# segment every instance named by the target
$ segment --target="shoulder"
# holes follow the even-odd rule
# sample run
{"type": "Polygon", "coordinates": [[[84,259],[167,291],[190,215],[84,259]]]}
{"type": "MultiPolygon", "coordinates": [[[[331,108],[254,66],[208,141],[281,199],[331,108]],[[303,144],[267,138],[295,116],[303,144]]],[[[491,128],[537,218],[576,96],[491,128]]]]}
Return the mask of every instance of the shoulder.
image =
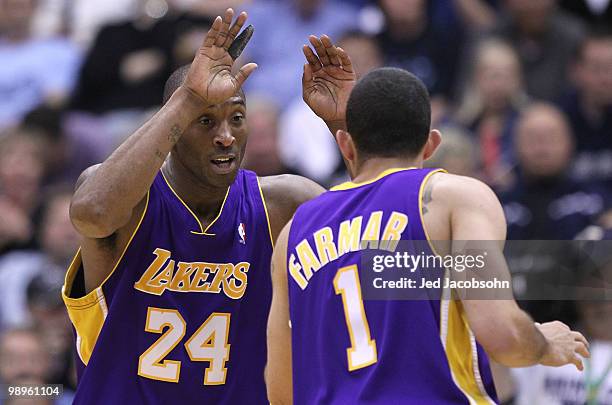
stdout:
{"type": "Polygon", "coordinates": [[[461,205],[465,204],[470,205],[490,202],[491,200],[498,201],[497,197],[491,188],[483,182],[475,178],[442,172],[438,172],[433,174],[424,186],[424,190],[430,190],[432,196],[451,202],[455,205],[461,205]]]}
{"type": "Polygon", "coordinates": [[[294,210],[301,204],[318,196],[326,190],[314,181],[298,175],[282,174],[284,175],[261,177],[260,182],[262,190],[266,199],[271,202],[283,202],[288,204],[294,206],[294,210]]]}
{"type": "Polygon", "coordinates": [[[323,193],[325,189],[313,181],[301,176],[285,174],[284,175],[261,177],[260,180],[261,189],[268,208],[271,228],[272,233],[275,240],[286,223],[289,222],[296,210],[301,204],[314,198],[323,193]]]}

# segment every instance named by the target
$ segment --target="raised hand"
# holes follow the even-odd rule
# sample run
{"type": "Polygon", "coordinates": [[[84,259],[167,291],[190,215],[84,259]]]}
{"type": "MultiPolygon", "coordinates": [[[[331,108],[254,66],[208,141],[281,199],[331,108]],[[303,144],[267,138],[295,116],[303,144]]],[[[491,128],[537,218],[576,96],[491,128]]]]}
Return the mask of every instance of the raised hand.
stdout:
{"type": "Polygon", "coordinates": [[[247,19],[247,14],[243,11],[233,24],[234,11],[230,8],[226,10],[223,18],[218,16],[214,21],[191,65],[183,86],[190,91],[198,96],[207,104],[220,104],[235,94],[240,88],[249,76],[258,66],[254,63],[249,63],[241,67],[235,77],[231,71],[234,62],[228,50],[247,19]]]}
{"type": "Polygon", "coordinates": [[[544,336],[548,342],[547,350],[540,362],[543,365],[556,367],[568,364],[574,364],[577,369],[582,371],[584,367],[580,356],[589,358],[588,343],[584,336],[578,332],[572,330],[562,322],[556,321],[541,324],[536,323],[536,326],[544,336]]]}
{"type": "Polygon", "coordinates": [[[342,48],[336,47],[328,36],[324,35],[319,38],[311,35],[308,40],[314,49],[307,45],[303,45],[303,52],[308,63],[304,65],[304,72],[302,80],[303,98],[316,115],[323,119],[329,126],[331,122],[344,122],[346,114],[346,105],[352,89],[355,85],[356,77],[351,61],[348,55],[342,48]]]}

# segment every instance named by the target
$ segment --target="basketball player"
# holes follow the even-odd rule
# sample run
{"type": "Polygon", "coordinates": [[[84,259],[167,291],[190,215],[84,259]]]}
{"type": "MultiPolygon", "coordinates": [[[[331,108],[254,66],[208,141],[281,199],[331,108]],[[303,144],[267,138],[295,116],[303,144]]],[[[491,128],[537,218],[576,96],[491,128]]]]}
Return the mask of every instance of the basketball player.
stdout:
{"type": "Polygon", "coordinates": [[[267,404],[263,374],[266,358],[265,328],[271,297],[270,263],[273,241],[300,203],[321,193],[324,189],[309,180],[296,176],[258,177],[253,173],[239,169],[244,153],[247,137],[245,98],[240,87],[257,66],[249,63],[232,76],[231,44],[247,18],[243,12],[232,25],[234,14],[231,9],[215,20],[191,66],[174,73],[167,83],[167,100],[159,112],[130,137],[103,163],[86,171],[80,178],[71,203],[70,217],[82,237],[81,247],[68,271],[63,295],[78,338],[79,380],[75,404],[267,404]]]}
{"type": "MultiPolygon", "coordinates": [[[[491,189],[477,180],[421,167],[441,142],[440,132],[430,129],[430,105],[426,88],[415,76],[401,69],[385,68],[372,71],[354,85],[350,60],[344,51],[319,38],[310,37],[317,53],[305,46],[304,99],[332,94],[338,101],[336,111],[345,111],[347,128],[336,132],[336,139],[353,181],[341,185],[302,205],[281,233],[274,251],[272,264],[273,298],[268,327],[268,363],[266,372],[269,400],[274,404],[487,404],[498,403],[486,355],[507,366],[526,366],[537,363],[554,366],[572,363],[582,370],[580,355],[588,356],[588,344],[583,336],[559,322],[537,325],[511,300],[443,300],[441,295],[431,300],[377,301],[363,300],[361,282],[365,271],[359,259],[363,241],[418,240],[450,241],[447,253],[453,250],[455,241],[479,240],[504,241],[506,225],[500,204],[491,189]],[[349,95],[346,106],[340,103],[349,95]]],[[[426,254],[435,254],[429,246],[426,254]]]]}

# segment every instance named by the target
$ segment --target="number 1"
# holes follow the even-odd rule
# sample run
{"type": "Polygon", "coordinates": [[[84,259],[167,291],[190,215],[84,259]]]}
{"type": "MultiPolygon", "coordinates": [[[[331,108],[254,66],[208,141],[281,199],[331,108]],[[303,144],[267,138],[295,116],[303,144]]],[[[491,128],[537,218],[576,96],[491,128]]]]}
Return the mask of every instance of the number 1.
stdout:
{"type": "Polygon", "coordinates": [[[352,265],[339,269],[334,278],[333,282],[335,293],[341,295],[342,299],[345,318],[349,333],[351,343],[351,347],[347,348],[348,366],[349,372],[366,367],[377,362],[377,355],[376,342],[372,340],[369,327],[365,313],[361,291],[357,266],[352,265]]]}

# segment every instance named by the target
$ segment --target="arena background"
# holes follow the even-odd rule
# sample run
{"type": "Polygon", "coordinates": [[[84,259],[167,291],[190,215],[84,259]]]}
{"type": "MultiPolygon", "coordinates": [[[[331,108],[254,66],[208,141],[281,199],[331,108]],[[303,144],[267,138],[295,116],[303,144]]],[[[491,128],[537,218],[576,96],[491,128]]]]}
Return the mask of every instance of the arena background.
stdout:
{"type": "MultiPolygon", "coordinates": [[[[382,65],[402,67],[418,75],[431,91],[434,127],[443,130],[443,145],[428,165],[483,179],[500,196],[508,222],[509,240],[609,240],[612,218],[612,47],[612,2],[608,0],[249,0],[0,0],[0,383],[63,383],[65,393],[61,399],[19,400],[18,404],[69,404],[76,384],[72,358],[73,337],[60,293],[65,271],[78,246],[78,239],[67,213],[76,177],[88,166],[101,161],[160,106],[164,81],[174,69],[190,61],[213,17],[230,6],[248,12],[256,31],[240,62],[257,61],[259,68],[246,84],[250,137],[244,166],[262,175],[298,172],[328,187],[347,179],[340,156],[325,124],[313,115],[301,98],[302,45],[310,34],[328,34],[350,54],[360,76],[382,65]]],[[[599,378],[597,404],[612,404],[612,334],[612,303],[553,299],[521,302],[538,322],[559,318],[585,333],[593,343],[590,376],[569,366],[558,369],[535,367],[517,370],[496,369],[497,387],[506,404],[584,404],[587,389],[599,378]]],[[[534,259],[535,245],[511,264],[518,298],[538,282],[534,274],[555,273],[558,268],[534,259]]],[[[604,274],[607,260],[596,262],[604,274]]],[[[581,273],[580,266],[564,270],[581,273]]]]}

